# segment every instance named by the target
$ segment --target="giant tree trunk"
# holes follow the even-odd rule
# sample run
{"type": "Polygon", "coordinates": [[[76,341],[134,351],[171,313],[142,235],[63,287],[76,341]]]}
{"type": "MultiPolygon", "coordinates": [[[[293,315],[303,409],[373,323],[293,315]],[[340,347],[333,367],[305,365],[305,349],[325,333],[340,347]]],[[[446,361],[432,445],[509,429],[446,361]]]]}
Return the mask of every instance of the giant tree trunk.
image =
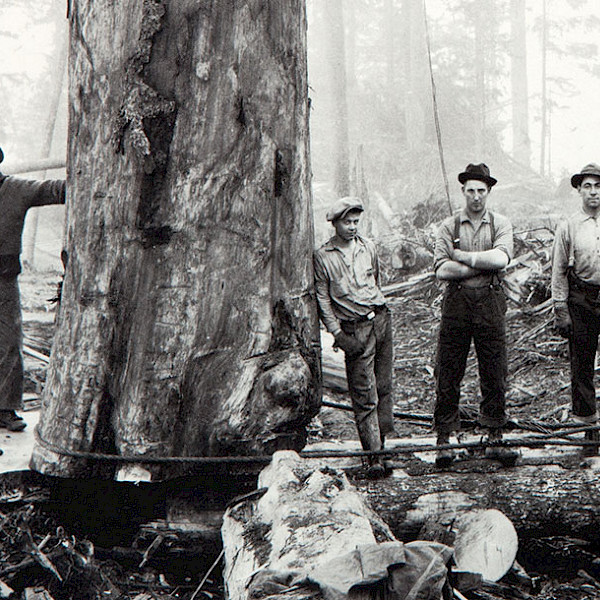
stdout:
{"type": "MultiPolygon", "coordinates": [[[[77,0],[70,2],[70,137],[68,158],[69,190],[66,243],[69,258],[55,339],[44,394],[39,439],[32,458],[33,469],[62,476],[114,475],[114,465],[65,455],[50,448],[157,457],[264,453],[283,447],[301,449],[306,439],[305,425],[319,408],[320,390],[318,323],[311,287],[313,235],[309,186],[305,25],[304,0],[251,0],[208,3],[128,0],[117,4],[77,0]]],[[[155,477],[174,475],[173,469],[153,472],[155,477]]]]}

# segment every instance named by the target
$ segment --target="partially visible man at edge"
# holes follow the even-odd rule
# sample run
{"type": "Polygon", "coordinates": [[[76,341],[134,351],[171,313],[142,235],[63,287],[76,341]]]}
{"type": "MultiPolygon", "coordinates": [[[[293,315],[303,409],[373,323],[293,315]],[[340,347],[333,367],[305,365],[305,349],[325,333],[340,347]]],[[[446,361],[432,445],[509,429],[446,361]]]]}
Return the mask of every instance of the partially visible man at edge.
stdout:
{"type": "MultiPolygon", "coordinates": [[[[507,266],[513,254],[513,240],[512,225],[506,217],[488,210],[487,203],[490,192],[497,180],[491,176],[487,164],[468,164],[458,176],[465,202],[464,209],[444,221],[438,229],[435,246],[434,268],[437,279],[447,282],[443,301],[435,370],[436,384],[436,398],[433,426],[437,433],[437,446],[448,446],[451,433],[460,431],[459,401],[461,384],[472,339],[474,343],[478,362],[482,398],[478,422],[489,431],[486,457],[509,461],[516,459],[516,453],[498,445],[502,437],[502,429],[507,421],[505,402],[507,371],[507,358],[505,325],[506,299],[498,273],[507,266]]],[[[436,466],[446,468],[456,457],[450,448],[438,448],[436,466]]]]}
{"type": "MultiPolygon", "coordinates": [[[[571,375],[572,412],[573,418],[584,425],[597,426],[598,414],[594,383],[595,359],[600,331],[600,166],[591,162],[571,177],[571,186],[577,189],[582,201],[581,209],[557,225],[553,247],[552,274],[552,295],[556,327],[562,336],[568,339],[571,375]]],[[[589,429],[583,436],[589,442],[600,442],[599,430],[589,429]]],[[[598,454],[598,446],[591,444],[584,446],[582,453],[585,457],[598,454]]]]}
{"type": "MultiPolygon", "coordinates": [[[[393,349],[391,315],[378,284],[379,264],[374,243],[358,235],[358,228],[364,208],[359,198],[345,197],[335,202],[326,216],[335,229],[335,235],[319,248],[314,254],[315,285],[320,317],[327,329],[335,337],[335,345],[344,351],[347,381],[357,429],[362,448],[369,451],[380,451],[383,447],[385,436],[394,432],[392,387],[393,349]]],[[[367,476],[373,479],[383,477],[389,473],[389,465],[378,455],[369,456],[367,476]]]]}
{"type": "MultiPolygon", "coordinates": [[[[18,277],[21,270],[20,255],[22,247],[22,236],[27,210],[32,207],[65,203],[66,181],[59,180],[36,181],[13,176],[6,176],[0,172],[0,213],[3,217],[0,221],[0,427],[15,432],[22,431],[26,426],[25,420],[15,412],[22,409],[23,379],[22,338],[22,323],[18,277]]],[[[5,156],[0,148],[0,164],[5,156]]]]}

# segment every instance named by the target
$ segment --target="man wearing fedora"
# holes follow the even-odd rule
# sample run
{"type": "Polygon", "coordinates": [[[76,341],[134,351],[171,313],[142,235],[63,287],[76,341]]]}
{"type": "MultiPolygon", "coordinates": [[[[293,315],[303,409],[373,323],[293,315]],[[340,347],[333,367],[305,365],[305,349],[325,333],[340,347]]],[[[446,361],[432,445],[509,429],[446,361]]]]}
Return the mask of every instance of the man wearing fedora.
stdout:
{"type": "Polygon", "coordinates": [[[454,452],[444,446],[449,444],[451,434],[460,430],[459,402],[461,381],[464,375],[468,354],[473,339],[478,362],[481,394],[479,423],[488,430],[488,444],[485,456],[513,462],[517,454],[498,445],[502,438],[502,429],[507,421],[505,402],[507,363],[505,324],[506,299],[498,273],[506,267],[513,255],[512,225],[506,217],[488,210],[487,205],[490,193],[497,180],[491,176],[488,166],[482,164],[469,164],[458,176],[465,202],[464,209],[443,221],[437,232],[434,256],[434,268],[437,279],[446,282],[439,335],[435,370],[436,386],[436,399],[434,413],[434,428],[437,433],[437,446],[436,466],[448,467],[455,458],[454,452]]]}
{"type": "MultiPolygon", "coordinates": [[[[25,421],[15,411],[22,408],[23,374],[22,349],[22,325],[18,276],[21,271],[20,255],[22,244],[21,240],[27,210],[32,207],[53,204],[64,204],[66,188],[64,180],[36,181],[13,176],[6,176],[0,173],[0,213],[3,217],[0,221],[0,427],[13,431],[22,431],[26,426],[25,421]]],[[[5,156],[0,148],[0,164],[5,156]]]]}
{"type": "MultiPolygon", "coordinates": [[[[385,436],[394,432],[393,423],[392,376],[393,356],[391,316],[378,282],[379,274],[378,256],[374,244],[358,234],[358,228],[364,208],[359,198],[344,197],[333,204],[326,216],[336,233],[314,253],[315,284],[320,318],[327,329],[335,337],[335,346],[344,350],[347,381],[360,442],[364,450],[377,451],[382,449],[385,436]]],[[[369,457],[368,477],[377,478],[387,475],[388,466],[378,454],[369,457]]]]}
{"type": "MultiPolygon", "coordinates": [[[[594,383],[595,358],[600,330],[600,166],[592,162],[571,177],[571,186],[577,189],[582,201],[581,209],[567,219],[560,222],[556,230],[553,248],[552,273],[552,294],[556,329],[568,339],[571,373],[572,415],[577,421],[590,426],[596,425],[598,419],[594,383]]],[[[587,441],[600,442],[599,430],[589,430],[584,434],[587,441]]],[[[583,448],[583,455],[590,456],[598,454],[598,446],[591,444],[583,448]]]]}

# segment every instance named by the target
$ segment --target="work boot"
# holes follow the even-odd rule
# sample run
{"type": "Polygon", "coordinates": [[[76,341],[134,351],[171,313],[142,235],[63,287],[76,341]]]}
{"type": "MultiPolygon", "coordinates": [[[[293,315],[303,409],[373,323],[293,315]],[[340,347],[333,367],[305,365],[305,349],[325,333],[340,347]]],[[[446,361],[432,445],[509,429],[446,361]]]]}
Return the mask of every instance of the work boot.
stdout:
{"type": "MultiPolygon", "coordinates": [[[[587,445],[582,447],[582,456],[586,457],[590,457],[597,456],[599,451],[598,446],[591,445],[587,445]]],[[[594,429],[596,430],[591,430],[585,431],[584,440],[596,442],[600,442],[600,430],[594,429]]]]}
{"type": "MultiPolygon", "coordinates": [[[[384,468],[386,476],[391,474],[392,473],[394,468],[393,465],[392,461],[388,458],[384,458],[382,461],[384,468]]],[[[383,450],[385,445],[385,435],[381,433],[381,450],[383,450]]]]}
{"type": "Polygon", "coordinates": [[[0,410],[0,427],[8,430],[14,432],[19,432],[26,428],[27,425],[23,418],[19,416],[12,410],[0,410]]]}
{"type": "Polygon", "coordinates": [[[497,460],[508,466],[514,465],[519,455],[517,452],[507,447],[502,446],[502,428],[489,428],[488,435],[486,442],[489,445],[485,448],[484,457],[490,459],[497,460]]]}
{"type": "MultiPolygon", "coordinates": [[[[446,449],[442,448],[437,450],[436,458],[435,463],[436,467],[441,468],[446,468],[450,466],[455,458],[455,452],[451,449],[446,449]]],[[[449,444],[450,433],[439,432],[437,438],[436,445],[441,446],[449,444]]]]}
{"type": "Polygon", "coordinates": [[[379,455],[374,457],[370,458],[370,465],[367,470],[366,474],[367,478],[372,479],[380,479],[386,477],[387,473],[382,459],[379,455]]]}

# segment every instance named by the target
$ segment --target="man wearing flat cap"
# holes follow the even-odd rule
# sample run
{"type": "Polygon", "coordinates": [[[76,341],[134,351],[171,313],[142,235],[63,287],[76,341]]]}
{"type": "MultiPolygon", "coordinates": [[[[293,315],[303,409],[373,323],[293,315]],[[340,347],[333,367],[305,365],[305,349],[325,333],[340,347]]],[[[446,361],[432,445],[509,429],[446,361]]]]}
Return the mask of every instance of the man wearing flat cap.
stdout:
{"type": "Polygon", "coordinates": [[[443,447],[449,444],[451,434],[460,430],[459,402],[461,381],[464,375],[468,354],[473,339],[478,362],[481,394],[479,422],[488,432],[488,444],[486,456],[504,461],[514,461],[516,454],[499,445],[507,418],[505,407],[507,364],[505,325],[506,299],[501,283],[500,272],[506,267],[513,255],[513,241],[512,226],[507,218],[486,208],[489,195],[497,180],[491,176],[488,166],[482,163],[469,165],[458,176],[465,202],[464,209],[443,221],[437,232],[434,256],[434,268],[437,279],[447,282],[443,301],[435,370],[436,396],[433,425],[437,433],[437,467],[448,467],[455,458],[454,451],[443,447]]]}
{"type": "MultiPolygon", "coordinates": [[[[314,256],[315,285],[320,317],[327,329],[335,337],[335,346],[344,350],[347,380],[360,442],[364,450],[377,451],[382,449],[385,436],[394,432],[393,423],[392,377],[393,355],[391,315],[378,284],[379,272],[378,256],[374,244],[358,234],[358,228],[364,208],[359,198],[346,197],[336,201],[327,214],[327,218],[335,229],[335,235],[319,248],[314,256]]],[[[377,478],[387,475],[387,466],[378,454],[369,457],[368,477],[377,478]]]]}
{"type": "MultiPolygon", "coordinates": [[[[29,208],[39,206],[65,203],[65,180],[39,181],[4,175],[0,172],[0,260],[0,427],[16,432],[21,431],[26,427],[26,422],[15,412],[22,408],[23,374],[22,349],[22,326],[19,289],[17,277],[21,271],[20,255],[22,246],[21,241],[26,214],[29,208]]],[[[0,163],[5,156],[0,148],[0,163]]]]}
{"type": "MultiPolygon", "coordinates": [[[[598,419],[594,382],[595,359],[600,331],[600,166],[592,162],[571,177],[571,184],[578,192],[582,201],[581,209],[567,219],[560,222],[556,230],[553,248],[552,273],[552,294],[556,329],[568,339],[571,373],[572,415],[577,421],[586,425],[596,426],[598,419]]],[[[584,437],[589,442],[600,442],[599,430],[587,430],[584,437]]],[[[591,444],[584,446],[582,453],[586,456],[598,454],[598,447],[591,444]]]]}

